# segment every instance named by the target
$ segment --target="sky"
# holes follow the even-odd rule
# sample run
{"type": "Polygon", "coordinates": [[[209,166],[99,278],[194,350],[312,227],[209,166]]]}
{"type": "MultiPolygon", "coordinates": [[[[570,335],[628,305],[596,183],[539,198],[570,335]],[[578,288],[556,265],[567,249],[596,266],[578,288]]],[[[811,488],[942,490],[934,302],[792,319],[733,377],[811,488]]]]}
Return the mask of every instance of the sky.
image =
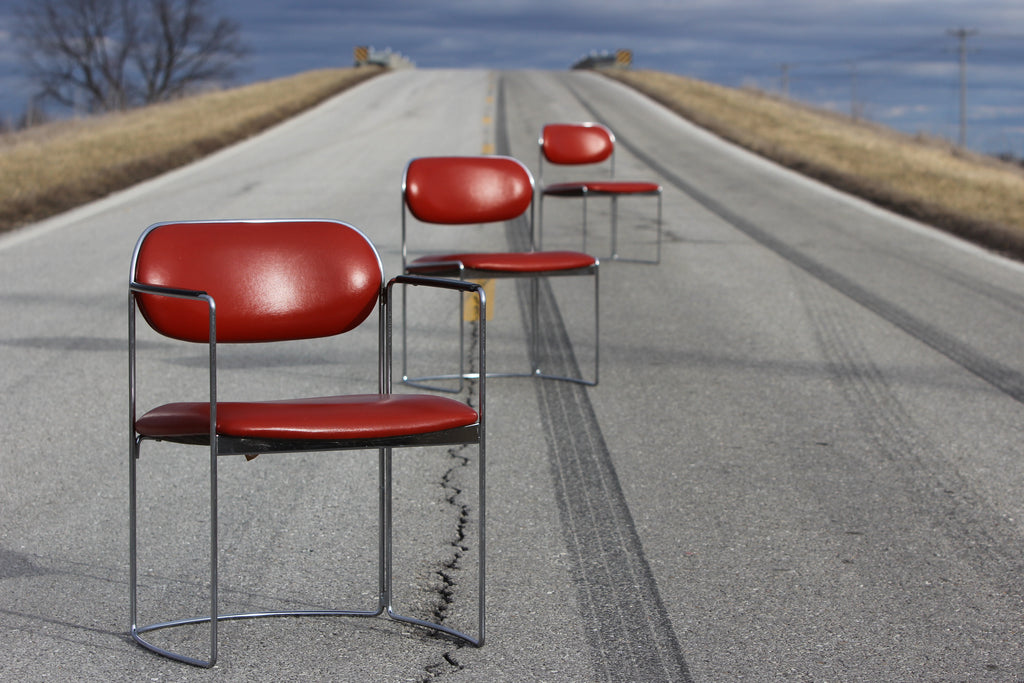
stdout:
{"type": "MultiPolygon", "coordinates": [[[[966,64],[967,144],[978,151],[1024,156],[1024,2],[1018,0],[479,0],[226,0],[213,0],[214,11],[238,22],[250,54],[240,69],[239,84],[298,73],[310,69],[351,65],[354,46],[363,45],[400,52],[421,68],[566,69],[589,53],[629,48],[634,54],[634,67],[681,74],[729,86],[757,88],[881,123],[912,134],[923,133],[957,141],[960,133],[961,46],[966,64]],[[962,42],[956,33],[962,29],[968,34],[962,42]]],[[[0,116],[12,120],[23,111],[31,91],[10,40],[17,0],[0,0],[0,116]]]]}

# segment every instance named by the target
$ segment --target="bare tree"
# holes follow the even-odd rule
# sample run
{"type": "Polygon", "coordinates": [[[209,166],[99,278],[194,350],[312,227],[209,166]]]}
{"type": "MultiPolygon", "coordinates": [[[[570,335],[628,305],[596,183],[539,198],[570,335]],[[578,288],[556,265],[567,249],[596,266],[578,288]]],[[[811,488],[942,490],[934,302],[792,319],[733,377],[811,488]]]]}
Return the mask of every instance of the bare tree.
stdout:
{"type": "Polygon", "coordinates": [[[238,24],[226,18],[213,17],[211,0],[26,0],[17,12],[16,37],[24,60],[42,98],[68,107],[95,110],[112,110],[174,98],[204,84],[233,79],[236,65],[245,55],[238,24]]]}
{"type": "Polygon", "coordinates": [[[151,0],[152,20],[147,26],[135,58],[136,64],[145,84],[143,97],[146,102],[154,102],[181,95],[197,84],[233,78],[235,64],[247,53],[240,40],[238,24],[226,18],[211,19],[208,0],[151,0]]]}

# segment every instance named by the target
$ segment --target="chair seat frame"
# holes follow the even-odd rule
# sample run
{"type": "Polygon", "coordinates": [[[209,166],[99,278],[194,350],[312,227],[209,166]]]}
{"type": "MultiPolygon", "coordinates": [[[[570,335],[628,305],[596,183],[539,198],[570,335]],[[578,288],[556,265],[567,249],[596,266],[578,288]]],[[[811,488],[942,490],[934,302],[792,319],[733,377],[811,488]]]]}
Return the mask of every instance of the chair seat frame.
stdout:
{"type": "MultiPolygon", "coordinates": [[[[449,277],[464,281],[491,279],[529,279],[529,310],[530,326],[527,332],[530,364],[529,371],[508,371],[490,372],[486,375],[493,378],[531,378],[562,381],[590,386],[597,385],[599,378],[600,348],[595,342],[593,372],[592,379],[578,376],[559,374],[545,371],[540,364],[540,344],[542,332],[539,319],[540,278],[585,275],[591,275],[594,279],[594,340],[599,339],[600,332],[599,299],[599,262],[591,267],[552,271],[525,276],[521,273],[508,273],[500,271],[471,269],[458,262],[426,262],[418,261],[415,266],[410,266],[407,270],[422,268],[443,277],[449,277]]],[[[462,392],[462,380],[479,379],[481,373],[467,371],[465,367],[465,320],[460,315],[459,346],[459,363],[457,372],[426,375],[411,377],[408,371],[408,344],[402,344],[402,381],[411,386],[445,392],[462,392]],[[454,388],[436,384],[437,381],[458,381],[454,388]]],[[[406,337],[406,318],[403,314],[403,341],[406,337]]]]}
{"type": "MultiPolygon", "coordinates": [[[[422,627],[479,648],[485,641],[486,563],[486,485],[485,414],[486,379],[485,324],[481,323],[478,361],[482,370],[477,388],[478,420],[475,424],[430,433],[378,438],[338,439],[256,439],[217,434],[217,363],[216,302],[207,292],[155,286],[135,281],[135,264],[143,237],[136,246],[129,289],[129,406],[130,436],[129,469],[129,565],[130,636],[135,642],[153,652],[190,665],[211,668],[218,659],[218,624],[225,621],[274,617],[336,616],[351,617],[387,617],[395,621],[422,627]],[[377,598],[375,606],[359,609],[276,610],[221,614],[219,608],[218,460],[221,456],[378,449],[377,598]],[[393,493],[392,448],[407,446],[477,445],[479,520],[478,525],[476,635],[441,624],[398,613],[394,606],[392,533],[394,526],[392,500],[393,493]],[[209,566],[209,614],[142,625],[138,625],[138,548],[138,466],[143,442],[149,440],[209,447],[209,507],[210,511],[209,566]],[[158,438],[141,435],[136,428],[137,360],[136,325],[137,297],[142,294],[195,300],[207,304],[209,320],[208,354],[210,434],[158,438]],[[159,630],[195,624],[209,624],[209,653],[205,659],[162,647],[144,636],[159,630]]],[[[487,311],[484,289],[475,283],[424,276],[405,275],[396,277],[380,288],[378,299],[378,360],[379,394],[390,394],[392,385],[392,302],[395,285],[432,287],[476,295],[481,312],[487,311]]]]}
{"type": "MultiPolygon", "coordinates": [[[[611,205],[610,250],[609,257],[615,261],[651,264],[659,264],[661,260],[662,242],[662,197],[663,193],[660,184],[655,191],[631,192],[622,193],[613,191],[597,190],[588,187],[586,181],[575,184],[575,191],[551,190],[542,186],[538,199],[538,236],[542,243],[543,233],[544,197],[580,197],[582,206],[582,217],[581,221],[582,235],[581,250],[586,251],[588,239],[588,198],[592,196],[597,197],[609,197],[611,205]],[[619,253],[618,238],[618,204],[620,197],[631,197],[656,196],[656,233],[655,256],[650,259],[623,256],[619,253]]],[[[560,187],[566,183],[558,183],[560,187]]]]}

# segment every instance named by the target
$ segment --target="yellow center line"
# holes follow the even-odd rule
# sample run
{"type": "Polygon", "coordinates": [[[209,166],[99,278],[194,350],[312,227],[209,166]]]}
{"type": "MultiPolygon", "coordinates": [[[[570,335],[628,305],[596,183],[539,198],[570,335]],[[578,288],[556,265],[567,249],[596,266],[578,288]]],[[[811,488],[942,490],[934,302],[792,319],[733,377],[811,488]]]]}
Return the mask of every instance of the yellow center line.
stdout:
{"type": "MultiPolygon", "coordinates": [[[[489,113],[483,116],[483,122],[485,140],[494,138],[493,125],[493,116],[489,113]]],[[[493,73],[491,76],[490,90],[485,97],[486,108],[489,110],[493,108],[495,100],[493,92],[493,73]]],[[[485,142],[482,145],[482,154],[487,155],[493,155],[495,152],[495,145],[491,142],[485,142]]]]}

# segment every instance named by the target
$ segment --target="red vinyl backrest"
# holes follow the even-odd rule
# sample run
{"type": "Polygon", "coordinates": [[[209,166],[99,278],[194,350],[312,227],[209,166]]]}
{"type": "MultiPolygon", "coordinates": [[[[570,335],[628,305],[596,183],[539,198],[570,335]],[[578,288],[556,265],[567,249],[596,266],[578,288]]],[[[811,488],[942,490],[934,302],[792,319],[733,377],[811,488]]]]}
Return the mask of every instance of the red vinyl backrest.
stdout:
{"type": "Polygon", "coordinates": [[[548,124],[542,129],[541,145],[544,158],[551,163],[565,165],[575,165],[599,163],[610,157],[614,149],[614,137],[608,129],[600,124],[548,124]]]}
{"type": "Polygon", "coordinates": [[[420,221],[443,224],[469,224],[511,220],[523,214],[529,208],[533,198],[533,179],[528,169],[520,162],[512,158],[499,156],[479,156],[475,157],[426,157],[414,159],[407,165],[403,182],[404,201],[412,214],[420,221]]]}
{"type": "MultiPolygon", "coordinates": [[[[139,240],[133,264],[133,280],[138,283],[204,291],[215,299],[218,342],[257,342],[324,337],[354,329],[365,320],[377,305],[383,281],[383,270],[376,249],[360,231],[339,221],[215,221],[168,223],[152,226],[139,240]]],[[[196,342],[209,341],[208,310],[206,303],[141,293],[137,302],[144,317],[155,330],[169,337],[196,342]]]]}

